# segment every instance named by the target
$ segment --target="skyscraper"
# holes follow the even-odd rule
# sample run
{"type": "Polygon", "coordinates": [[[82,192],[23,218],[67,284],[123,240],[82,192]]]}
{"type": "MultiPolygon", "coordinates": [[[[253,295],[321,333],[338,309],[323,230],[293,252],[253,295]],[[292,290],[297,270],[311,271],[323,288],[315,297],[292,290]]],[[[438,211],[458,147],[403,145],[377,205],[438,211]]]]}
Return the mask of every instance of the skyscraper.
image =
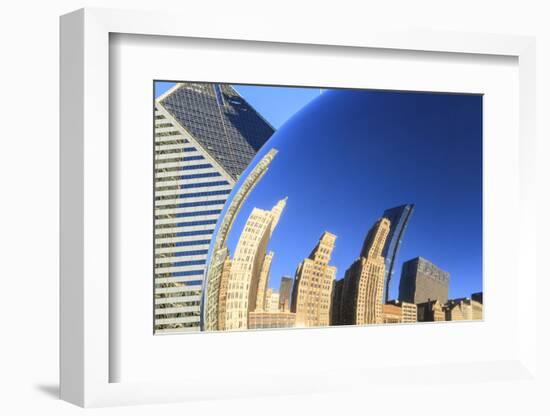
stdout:
{"type": "Polygon", "coordinates": [[[191,331],[199,329],[202,288],[207,253],[213,231],[227,197],[238,178],[260,148],[275,131],[230,85],[198,83],[179,83],[155,101],[155,206],[154,211],[155,249],[155,333],[191,331]]]}
{"type": "Polygon", "coordinates": [[[247,221],[239,238],[232,261],[228,284],[227,294],[225,326],[226,330],[247,329],[248,312],[254,311],[258,293],[258,286],[264,262],[266,258],[266,251],[269,240],[277,224],[286,204],[286,198],[279,201],[270,211],[254,208],[247,221]]]}
{"type": "Polygon", "coordinates": [[[417,257],[408,261],[403,264],[402,272],[399,287],[399,300],[417,304],[437,300],[443,305],[448,299],[448,291],[450,275],[429,261],[421,257],[417,257]]]}
{"type": "Polygon", "coordinates": [[[310,255],[300,263],[297,269],[292,298],[291,311],[296,313],[296,327],[328,326],[330,323],[330,309],[333,284],[336,272],[336,267],[329,265],[331,255],[335,245],[336,236],[328,232],[324,232],[310,255]]]}
{"type": "Polygon", "coordinates": [[[284,312],[289,312],[290,310],[291,295],[293,283],[293,278],[287,276],[283,276],[280,285],[279,294],[280,310],[284,312]]]}
{"type": "Polygon", "coordinates": [[[344,324],[358,325],[383,323],[383,295],[385,264],[382,253],[390,228],[390,221],[386,218],[380,218],[369,231],[364,242],[359,258],[349,267],[345,274],[343,292],[341,317],[344,324]]]}
{"type": "Polygon", "coordinates": [[[389,299],[389,289],[394,267],[399,249],[409,221],[412,215],[414,208],[414,204],[407,204],[404,205],[385,210],[383,214],[383,218],[387,218],[390,222],[390,228],[382,254],[385,259],[385,273],[384,282],[385,280],[383,298],[385,303],[387,303],[389,299]]]}

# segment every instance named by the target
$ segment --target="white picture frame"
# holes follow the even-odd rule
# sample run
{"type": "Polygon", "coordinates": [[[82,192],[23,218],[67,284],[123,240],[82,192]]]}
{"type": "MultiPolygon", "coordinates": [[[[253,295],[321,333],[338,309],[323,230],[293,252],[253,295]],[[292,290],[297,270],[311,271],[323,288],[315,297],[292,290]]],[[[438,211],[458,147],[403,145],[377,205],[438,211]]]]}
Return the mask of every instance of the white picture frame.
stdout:
{"type": "MultiPolygon", "coordinates": [[[[61,314],[61,370],[61,398],[82,407],[192,400],[198,398],[243,396],[238,385],[225,391],[216,390],[202,394],[189,388],[190,380],[158,382],[110,382],[110,363],[118,359],[110,348],[110,309],[109,284],[110,265],[109,238],[110,217],[109,194],[111,161],[109,157],[109,106],[110,84],[109,68],[110,34],[121,34],[216,39],[253,42],[278,42],[283,49],[285,44],[316,45],[393,50],[425,51],[443,54],[498,55],[514,57],[518,59],[519,77],[519,197],[518,238],[513,242],[522,276],[518,289],[525,294],[536,286],[537,275],[535,253],[536,228],[534,188],[535,172],[535,42],[533,38],[516,36],[460,33],[401,32],[376,30],[346,31],[328,35],[320,28],[313,28],[306,33],[294,26],[281,31],[276,24],[243,26],[242,35],[234,33],[229,25],[216,20],[206,24],[203,19],[190,20],[172,13],[157,13],[100,9],[83,9],[61,17],[61,314]]],[[[507,360],[466,364],[441,363],[437,371],[462,369],[476,375],[491,373],[493,378],[504,372],[509,379],[536,379],[536,322],[530,316],[535,300],[526,296],[518,308],[519,327],[516,353],[507,360]]],[[[346,388],[342,383],[311,383],[304,389],[302,380],[283,384],[282,380],[273,375],[271,384],[249,389],[245,396],[267,394],[268,386],[271,392],[315,392],[346,388]]],[[[405,376],[430,370],[419,368],[398,370],[393,375],[405,376]]],[[[360,378],[367,385],[384,373],[384,369],[370,372],[370,376],[360,378]]],[[[353,377],[354,370],[342,368],[340,378],[353,377]]],[[[332,331],[330,336],[338,336],[337,331],[332,331]]]]}

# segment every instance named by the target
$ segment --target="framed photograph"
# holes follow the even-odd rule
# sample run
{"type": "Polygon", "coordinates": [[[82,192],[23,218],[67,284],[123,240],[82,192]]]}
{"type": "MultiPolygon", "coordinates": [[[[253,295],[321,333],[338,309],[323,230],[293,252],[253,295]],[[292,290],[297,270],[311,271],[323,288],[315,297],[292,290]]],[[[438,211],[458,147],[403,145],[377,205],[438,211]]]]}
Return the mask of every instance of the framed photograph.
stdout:
{"type": "Polygon", "coordinates": [[[305,37],[297,28],[282,32],[270,26],[235,36],[229,23],[181,25],[181,15],[86,9],[61,17],[61,397],[81,407],[336,391],[365,387],[383,392],[396,378],[422,384],[434,373],[451,374],[469,383],[535,380],[536,323],[528,318],[534,299],[524,295],[536,287],[535,227],[533,191],[534,159],[534,39],[503,35],[365,31],[359,36],[344,31],[327,39],[320,28],[305,37]]]}

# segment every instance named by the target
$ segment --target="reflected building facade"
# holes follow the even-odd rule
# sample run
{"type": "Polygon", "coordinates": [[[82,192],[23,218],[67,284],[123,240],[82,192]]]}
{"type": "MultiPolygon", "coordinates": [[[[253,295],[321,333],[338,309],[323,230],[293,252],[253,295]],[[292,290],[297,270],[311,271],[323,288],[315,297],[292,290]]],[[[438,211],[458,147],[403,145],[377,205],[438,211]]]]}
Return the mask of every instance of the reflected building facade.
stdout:
{"type": "Polygon", "coordinates": [[[346,271],[344,279],[341,312],[341,319],[343,324],[352,325],[375,324],[383,323],[383,294],[385,270],[385,263],[382,254],[390,228],[390,221],[386,218],[380,218],[369,231],[363,245],[359,258],[346,271]]]}
{"type": "Polygon", "coordinates": [[[202,288],[209,246],[217,222],[226,200],[237,180],[261,147],[274,133],[274,129],[229,85],[198,83],[179,83],[155,100],[154,161],[154,259],[154,329],[154,333],[195,331],[200,329],[202,288]]]}
{"type": "MultiPolygon", "coordinates": [[[[249,173],[230,202],[223,216],[215,237],[207,273],[206,284],[206,288],[202,300],[202,327],[206,330],[219,330],[222,326],[217,322],[220,316],[219,307],[220,304],[225,304],[226,299],[220,296],[220,286],[224,262],[229,255],[229,251],[226,245],[226,241],[236,217],[247,198],[250,193],[264,176],[277,153],[276,149],[273,148],[268,151],[249,173]]],[[[223,319],[225,323],[225,316],[223,319]]]]}
{"type": "Polygon", "coordinates": [[[383,214],[383,218],[387,218],[390,222],[390,228],[382,254],[385,260],[385,270],[383,299],[386,304],[389,299],[389,292],[390,284],[393,274],[399,249],[407,227],[414,209],[414,204],[406,204],[404,205],[385,210],[383,214]]]}
{"type": "Polygon", "coordinates": [[[457,299],[449,300],[444,307],[445,316],[445,320],[450,321],[473,320],[479,320],[483,319],[483,305],[479,302],[470,298],[461,298],[457,299]]]}
{"type": "Polygon", "coordinates": [[[300,263],[297,269],[292,296],[291,311],[296,314],[296,327],[304,327],[327,326],[330,324],[330,309],[332,298],[333,283],[336,275],[336,267],[329,265],[331,258],[332,252],[335,246],[336,236],[328,232],[324,232],[310,255],[300,263]]]}
{"type": "Polygon", "coordinates": [[[269,211],[257,208],[253,209],[238,240],[231,266],[228,283],[226,303],[225,330],[237,330],[248,329],[248,313],[255,310],[258,293],[258,287],[262,270],[266,269],[262,266],[266,258],[266,251],[269,240],[286,205],[286,198],[281,200],[269,211]]]}

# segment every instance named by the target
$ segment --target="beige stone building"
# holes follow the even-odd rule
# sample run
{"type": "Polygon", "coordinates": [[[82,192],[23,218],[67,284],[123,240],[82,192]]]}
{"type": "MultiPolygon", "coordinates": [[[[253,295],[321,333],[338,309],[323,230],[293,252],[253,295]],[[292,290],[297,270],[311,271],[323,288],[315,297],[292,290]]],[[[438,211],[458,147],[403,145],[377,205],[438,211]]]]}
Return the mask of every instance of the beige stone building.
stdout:
{"type": "Polygon", "coordinates": [[[417,305],[416,305],[412,303],[405,302],[401,302],[402,318],[402,323],[416,323],[417,321],[417,305]]]}
{"type": "Polygon", "coordinates": [[[329,265],[331,255],[335,245],[336,236],[328,232],[324,232],[313,250],[308,257],[301,262],[297,268],[292,297],[291,311],[296,313],[296,327],[328,326],[330,323],[330,315],[333,284],[336,272],[336,267],[329,265]]]}
{"type": "Polygon", "coordinates": [[[266,291],[264,311],[271,312],[278,312],[280,309],[280,298],[279,293],[274,291],[270,288],[269,287],[266,291]]]}
{"type": "Polygon", "coordinates": [[[417,322],[417,306],[413,304],[396,300],[393,300],[383,305],[383,323],[412,323],[417,322]]]}
{"type": "Polygon", "coordinates": [[[277,203],[270,211],[254,208],[246,223],[238,241],[232,261],[228,282],[225,321],[225,330],[238,330],[247,329],[248,313],[255,310],[258,296],[258,287],[264,264],[268,242],[277,224],[286,204],[286,198],[277,203]]]}
{"type": "Polygon", "coordinates": [[[274,253],[271,251],[265,256],[260,273],[256,298],[255,305],[251,305],[250,307],[257,311],[261,311],[266,310],[267,305],[266,302],[267,291],[267,287],[269,280],[269,276],[271,265],[273,259],[274,253]]]}
{"type": "Polygon", "coordinates": [[[341,314],[342,319],[344,324],[358,325],[383,323],[383,299],[385,264],[382,253],[390,227],[390,221],[385,217],[376,222],[367,235],[362,248],[359,259],[354,262],[346,272],[344,279],[341,314]]]}
{"type": "Polygon", "coordinates": [[[483,319],[483,307],[481,303],[476,301],[469,298],[461,298],[459,299],[449,300],[444,308],[445,316],[446,321],[472,320],[479,320],[483,319]]]}
{"type": "Polygon", "coordinates": [[[266,154],[256,165],[248,175],[231,201],[221,221],[219,229],[216,234],[211,257],[208,267],[206,282],[206,295],[203,300],[203,321],[202,325],[205,330],[216,330],[221,329],[218,320],[221,314],[218,309],[220,296],[219,293],[224,262],[229,256],[229,251],[226,245],[226,241],[235,220],[250,193],[261,180],[267,172],[270,165],[277,153],[276,149],[272,148],[266,154]]]}
{"type": "Polygon", "coordinates": [[[284,312],[280,311],[276,312],[260,311],[249,312],[249,322],[248,329],[259,329],[282,328],[291,328],[295,326],[295,319],[296,315],[291,312],[284,312]]]}
{"type": "Polygon", "coordinates": [[[222,271],[220,279],[219,291],[218,310],[218,320],[217,324],[218,326],[217,330],[225,330],[225,314],[226,310],[227,290],[228,283],[231,266],[231,261],[229,257],[226,257],[222,267],[222,271]]]}
{"type": "Polygon", "coordinates": [[[383,312],[383,323],[387,324],[392,323],[402,323],[402,314],[401,307],[395,304],[387,303],[388,304],[383,304],[382,308],[383,312]]]}

